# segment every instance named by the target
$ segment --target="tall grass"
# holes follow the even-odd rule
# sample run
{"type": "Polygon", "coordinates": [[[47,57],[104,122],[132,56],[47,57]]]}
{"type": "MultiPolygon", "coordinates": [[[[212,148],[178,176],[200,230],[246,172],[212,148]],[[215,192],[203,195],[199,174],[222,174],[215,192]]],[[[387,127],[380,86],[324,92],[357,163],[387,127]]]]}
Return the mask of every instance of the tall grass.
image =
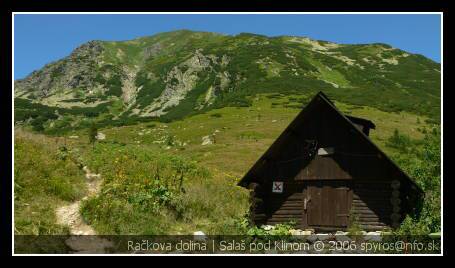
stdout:
{"type": "Polygon", "coordinates": [[[247,197],[244,191],[236,187],[234,181],[219,175],[214,175],[208,170],[187,159],[173,155],[162,154],[152,150],[133,145],[120,145],[105,142],[96,144],[94,151],[87,152],[87,164],[102,174],[104,181],[100,195],[83,202],[82,211],[84,217],[99,233],[106,234],[184,234],[203,229],[207,233],[235,232],[235,223],[231,220],[243,216],[247,208],[247,197]]]}
{"type": "Polygon", "coordinates": [[[15,134],[14,155],[14,178],[15,234],[28,235],[67,234],[68,230],[66,227],[56,224],[55,209],[58,204],[62,204],[66,201],[73,201],[83,196],[85,192],[84,174],[72,160],[59,150],[59,145],[53,140],[41,135],[35,135],[17,130],[15,134]]]}

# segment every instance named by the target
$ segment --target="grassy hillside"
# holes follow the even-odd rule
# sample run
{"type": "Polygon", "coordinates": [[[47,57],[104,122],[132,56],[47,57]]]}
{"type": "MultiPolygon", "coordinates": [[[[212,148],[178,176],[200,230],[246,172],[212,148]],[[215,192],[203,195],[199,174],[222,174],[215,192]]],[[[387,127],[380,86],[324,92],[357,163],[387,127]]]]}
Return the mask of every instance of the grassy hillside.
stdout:
{"type": "Polygon", "coordinates": [[[46,133],[60,133],[77,128],[87,128],[87,116],[104,126],[117,126],[150,120],[169,122],[179,120],[189,116],[225,107],[250,107],[252,98],[257,94],[313,95],[321,90],[334,99],[349,105],[367,106],[386,112],[404,112],[416,114],[435,122],[440,121],[440,65],[420,55],[408,53],[385,44],[362,44],[354,45],[338,44],[301,37],[288,36],[270,37],[245,33],[233,36],[182,30],[120,42],[93,41],[82,45],[66,58],[50,64],[15,83],[15,121],[46,133]]]}
{"type": "MultiPolygon", "coordinates": [[[[16,132],[16,192],[17,198],[16,225],[17,233],[29,233],[43,225],[47,226],[41,233],[56,233],[65,231],[64,227],[56,225],[52,210],[57,203],[71,200],[84,191],[84,186],[80,184],[84,176],[68,159],[76,157],[96,173],[101,173],[104,180],[100,194],[83,201],[81,212],[85,220],[100,234],[189,234],[197,230],[212,234],[233,234],[246,232],[246,218],[248,207],[248,191],[235,185],[243,175],[298,113],[301,106],[309,101],[310,95],[288,95],[272,93],[257,95],[249,99],[251,107],[224,107],[168,123],[160,122],[148,122],[119,127],[103,126],[99,131],[106,135],[106,139],[96,142],[93,147],[88,142],[87,130],[76,129],[60,137],[60,143],[65,143],[71,157],[63,160],[55,156],[61,154],[54,138],[16,132]],[[34,163],[48,163],[40,167],[39,176],[30,176],[32,159],[34,163]],[[24,202],[40,208],[37,214],[32,213],[24,202]],[[44,181],[59,185],[56,189],[42,183],[44,181]],[[204,145],[203,141],[208,139],[213,143],[204,145]],[[29,191],[25,190],[36,186],[35,190],[29,191]]],[[[427,157],[438,152],[437,134],[430,136],[440,126],[431,124],[426,117],[405,112],[393,113],[366,106],[357,106],[340,102],[335,103],[344,113],[371,119],[378,127],[371,132],[371,139],[402,166],[429,193],[422,218],[411,218],[405,222],[404,228],[425,232],[437,230],[440,223],[438,180],[440,160],[427,157]]]]}
{"type": "MultiPolygon", "coordinates": [[[[243,175],[248,169],[294,118],[311,96],[305,95],[263,94],[251,98],[252,107],[228,107],[214,110],[170,123],[152,122],[115,128],[108,128],[100,130],[107,135],[108,139],[127,144],[137,144],[143,147],[149,147],[188,157],[202,163],[207,166],[238,177],[243,175]],[[202,137],[215,134],[214,144],[208,146],[202,146],[202,137]]],[[[373,140],[389,154],[397,151],[384,145],[396,128],[402,133],[416,139],[421,139],[424,135],[419,129],[429,129],[431,124],[426,123],[426,117],[404,112],[398,113],[390,113],[366,106],[355,106],[339,102],[335,104],[345,113],[370,119],[377,125],[377,129],[370,132],[373,140]]]]}

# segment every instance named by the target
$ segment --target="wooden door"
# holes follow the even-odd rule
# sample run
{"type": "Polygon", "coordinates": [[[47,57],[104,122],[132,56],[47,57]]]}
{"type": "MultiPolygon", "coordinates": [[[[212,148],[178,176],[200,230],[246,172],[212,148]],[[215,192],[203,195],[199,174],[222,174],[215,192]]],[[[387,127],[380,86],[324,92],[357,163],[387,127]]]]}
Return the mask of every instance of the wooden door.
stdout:
{"type": "Polygon", "coordinates": [[[349,218],[351,198],[351,192],[346,181],[320,181],[308,184],[304,191],[304,224],[307,227],[343,228],[347,227],[349,222],[349,218]]]}

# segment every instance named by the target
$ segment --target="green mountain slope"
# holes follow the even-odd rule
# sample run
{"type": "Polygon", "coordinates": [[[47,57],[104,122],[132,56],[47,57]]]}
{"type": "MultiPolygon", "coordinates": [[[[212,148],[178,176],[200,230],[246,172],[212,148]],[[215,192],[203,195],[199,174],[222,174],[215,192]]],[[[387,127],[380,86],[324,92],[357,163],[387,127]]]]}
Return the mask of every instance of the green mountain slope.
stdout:
{"type": "Polygon", "coordinates": [[[217,108],[233,106],[251,106],[251,96],[261,93],[305,94],[310,95],[322,90],[332,98],[347,104],[369,106],[386,111],[404,111],[424,115],[439,122],[440,104],[440,65],[420,55],[411,54],[384,44],[345,45],[290,36],[270,37],[246,33],[234,36],[183,30],[158,34],[153,36],[118,42],[91,41],[75,49],[70,56],[49,64],[25,78],[15,82],[15,122],[30,124],[36,129],[50,132],[87,126],[90,120],[95,119],[101,125],[121,125],[140,120],[152,120],[170,121],[217,108]]]}
{"type": "MultiPolygon", "coordinates": [[[[16,233],[43,233],[50,229],[56,232],[64,232],[63,225],[49,225],[55,221],[52,212],[55,208],[49,205],[71,200],[82,186],[78,182],[85,181],[84,174],[68,161],[75,158],[103,177],[104,182],[98,195],[88,199],[81,204],[81,212],[86,222],[100,234],[190,234],[201,229],[205,234],[242,234],[247,232],[246,215],[249,208],[249,191],[236,185],[239,180],[290,123],[300,111],[299,105],[313,96],[269,93],[256,95],[251,101],[251,107],[226,107],[167,123],[159,122],[150,122],[118,127],[108,126],[100,129],[105,138],[90,145],[86,129],[74,130],[58,137],[36,134],[15,129],[15,179],[19,179],[15,191],[17,205],[16,226],[20,226],[16,233]],[[47,221],[42,223],[42,215],[34,213],[45,207],[47,221]],[[29,164],[42,163],[43,172],[29,164]],[[39,200],[29,201],[31,197],[36,197],[36,190],[40,191],[39,200]],[[55,200],[54,195],[63,200],[50,203],[46,200],[55,200]],[[66,162],[60,158],[67,155],[66,162]],[[45,223],[50,227],[39,227],[45,223]],[[29,208],[25,203],[35,205],[29,208]],[[33,173],[40,176],[29,176],[33,173]]],[[[371,119],[378,126],[370,134],[371,139],[407,172],[426,192],[424,212],[417,222],[406,222],[403,228],[413,234],[440,231],[440,168],[438,130],[440,126],[427,123],[427,118],[407,112],[395,113],[385,112],[372,107],[352,105],[335,101],[336,106],[345,114],[371,119]]]]}

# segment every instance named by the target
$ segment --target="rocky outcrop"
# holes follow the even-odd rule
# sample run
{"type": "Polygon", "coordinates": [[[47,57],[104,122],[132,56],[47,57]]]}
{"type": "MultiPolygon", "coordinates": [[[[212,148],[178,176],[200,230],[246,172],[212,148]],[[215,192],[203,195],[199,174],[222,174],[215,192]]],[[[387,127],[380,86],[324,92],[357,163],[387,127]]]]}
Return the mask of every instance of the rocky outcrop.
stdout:
{"type": "MultiPolygon", "coordinates": [[[[204,55],[200,50],[196,50],[194,54],[187,60],[171,69],[168,73],[164,81],[166,83],[166,87],[160,96],[151,105],[146,108],[144,113],[140,116],[154,116],[158,117],[166,113],[166,111],[175,106],[177,106],[196,85],[197,83],[201,81],[201,73],[209,73],[213,71],[213,66],[217,64],[227,64],[228,58],[225,57],[220,59],[213,55],[204,55]]],[[[206,97],[207,103],[210,103],[214,95],[229,83],[228,73],[217,74],[221,83],[210,92],[208,97],[206,97]]]]}
{"type": "Polygon", "coordinates": [[[129,68],[125,66],[123,67],[122,86],[122,98],[125,103],[129,106],[131,106],[135,101],[137,93],[140,89],[136,87],[135,82],[136,77],[137,73],[137,69],[135,68],[129,68]]]}
{"type": "Polygon", "coordinates": [[[157,55],[162,51],[163,47],[161,43],[156,43],[150,46],[145,48],[143,54],[144,52],[144,58],[149,59],[147,58],[153,57],[157,55]]]}
{"type": "Polygon", "coordinates": [[[40,99],[49,97],[54,94],[59,93],[68,95],[68,99],[74,97],[74,89],[87,89],[95,86],[95,78],[98,59],[101,55],[103,50],[102,42],[98,41],[91,41],[77,48],[67,57],[59,61],[48,64],[38,71],[35,71],[25,78],[15,82],[15,96],[26,97],[36,99],[40,99]]]}

